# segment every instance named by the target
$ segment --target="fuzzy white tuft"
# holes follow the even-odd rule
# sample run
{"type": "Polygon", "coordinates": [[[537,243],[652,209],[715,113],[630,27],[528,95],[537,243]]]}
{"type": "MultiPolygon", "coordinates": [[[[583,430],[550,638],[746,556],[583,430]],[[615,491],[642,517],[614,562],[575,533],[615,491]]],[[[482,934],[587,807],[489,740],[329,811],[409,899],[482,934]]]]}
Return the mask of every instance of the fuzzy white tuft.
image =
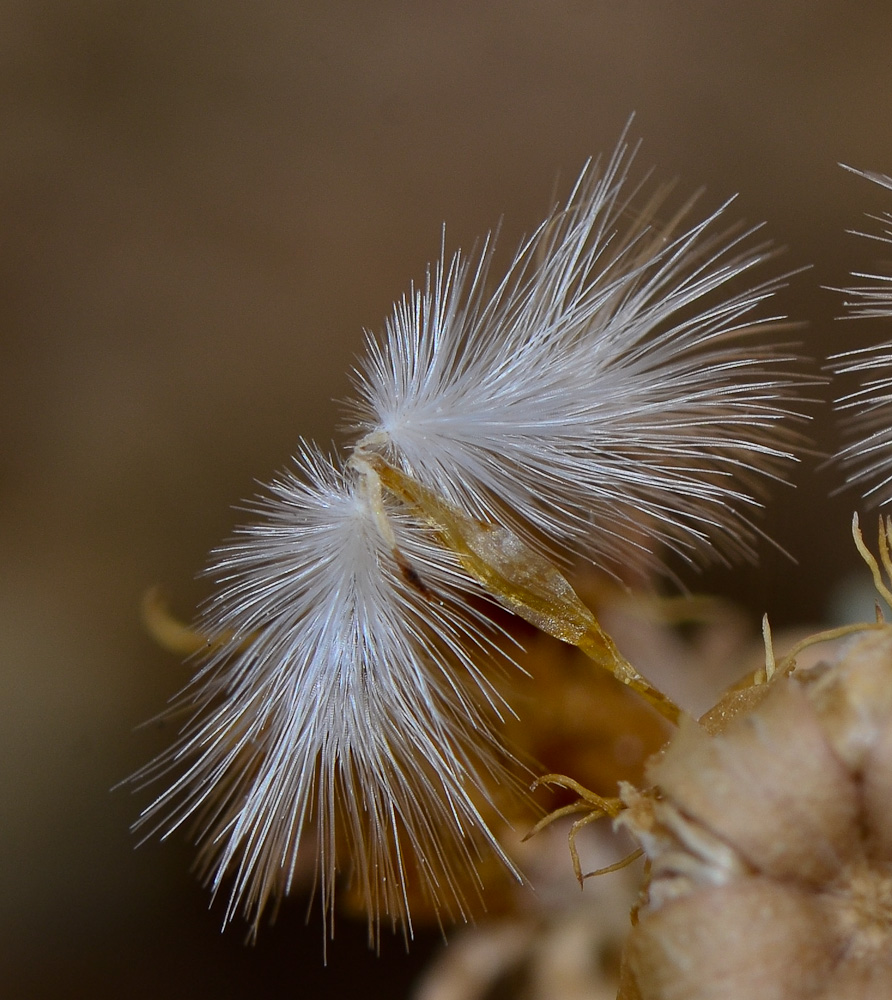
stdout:
{"type": "MultiPolygon", "coordinates": [[[[845,352],[831,357],[831,367],[839,375],[856,377],[859,387],[839,398],[836,406],[847,414],[847,431],[849,442],[839,453],[839,459],[848,470],[848,480],[862,489],[865,497],[884,504],[892,500],[892,344],[886,344],[845,352]]],[[[853,277],[866,283],[843,289],[849,315],[858,318],[892,318],[892,274],[853,272],[853,277]]],[[[857,234],[887,245],[892,244],[892,213],[886,212],[872,218],[882,226],[879,232],[857,234]]],[[[882,174],[852,170],[859,175],[892,191],[892,178],[882,174]]]]}
{"type": "Polygon", "coordinates": [[[753,284],[751,274],[770,257],[766,244],[752,245],[753,232],[716,232],[728,205],[694,226],[681,229],[690,204],[662,225],[652,215],[664,208],[664,192],[657,192],[643,211],[636,211],[626,190],[629,153],[621,146],[603,170],[592,164],[583,172],[566,206],[551,213],[515,257],[506,277],[489,289],[491,253],[487,245],[475,262],[458,254],[429,273],[425,288],[414,290],[397,305],[382,342],[370,338],[368,358],[358,379],[360,428],[384,441],[387,455],[423,483],[482,517],[508,521],[527,535],[533,527],[550,542],[586,552],[603,565],[659,564],[662,545],[693,561],[727,554],[752,556],[753,530],[748,517],[762,495],[759,480],[790,458],[790,440],[779,425],[790,415],[791,378],[783,363],[792,359],[752,345],[753,334],[779,320],[757,310],[784,282],[777,277],[753,284]]]}
{"type": "Polygon", "coordinates": [[[200,625],[211,641],[207,661],[177,703],[192,714],[177,744],[139,777],[173,781],[140,821],[167,834],[185,822],[198,826],[204,871],[215,889],[232,878],[228,917],[241,908],[256,923],[265,906],[289,891],[298,866],[311,854],[328,921],[337,876],[349,878],[366,906],[373,936],[385,915],[410,927],[409,883],[448,915],[462,915],[479,851],[494,852],[511,868],[490,827],[513,766],[498,738],[501,700],[491,680],[492,632],[473,597],[486,596],[438,530],[437,518],[461,525],[491,521],[511,530],[498,536],[522,560],[524,546],[586,552],[600,562],[639,558],[655,563],[664,544],[691,559],[722,550],[749,555],[754,534],[746,513],[758,504],[760,481],[791,457],[786,422],[795,383],[783,355],[750,345],[750,336],[776,322],[760,308],[784,280],[750,278],[771,254],[747,232],[718,230],[726,205],[695,226],[682,226],[691,204],[660,224],[654,218],[667,207],[663,190],[635,209],[639,188],[626,189],[631,152],[623,145],[604,166],[588,165],[564,208],[553,211],[520,250],[502,281],[490,283],[492,249],[436,265],[424,286],[398,303],[381,342],[372,339],[358,379],[359,442],[343,464],[307,448],[256,509],[257,522],[215,555],[212,571],[221,584],[200,625]],[[419,507],[381,486],[376,460],[421,487],[419,507]]]}
{"type": "Polygon", "coordinates": [[[495,810],[485,789],[511,783],[504,751],[493,744],[493,726],[504,706],[480,665],[494,654],[484,621],[464,606],[473,585],[458,574],[451,554],[431,541],[425,528],[396,508],[386,512],[401,552],[437,597],[424,596],[404,579],[383,539],[375,515],[355,479],[307,448],[256,511],[263,519],[218,553],[213,570],[222,588],[205,610],[201,628],[217,649],[178,701],[192,716],[175,748],[139,776],[146,779],[174,770],[183,772],[141,819],[170,833],[188,819],[197,822],[203,847],[202,866],[216,891],[226,874],[234,877],[227,920],[240,905],[255,922],[268,902],[290,891],[301,842],[310,828],[325,914],[331,916],[336,871],[349,872],[372,915],[386,914],[410,928],[404,861],[421,891],[431,895],[456,918],[464,915],[467,880],[483,843],[508,862],[479,812],[481,803],[495,810]]]}

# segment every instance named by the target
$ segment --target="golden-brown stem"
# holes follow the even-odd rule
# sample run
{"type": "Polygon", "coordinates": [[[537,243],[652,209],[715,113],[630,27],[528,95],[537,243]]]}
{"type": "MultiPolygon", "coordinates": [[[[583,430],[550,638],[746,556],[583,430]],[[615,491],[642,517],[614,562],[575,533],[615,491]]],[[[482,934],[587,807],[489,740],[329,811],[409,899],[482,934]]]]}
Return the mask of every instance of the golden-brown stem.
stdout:
{"type": "Polygon", "coordinates": [[[498,603],[544,632],[577,647],[596,664],[642,696],[673,724],[677,724],[681,714],[679,707],[643,677],[620,653],[611,639],[554,564],[532,548],[506,527],[470,517],[409,476],[388,464],[379,454],[367,453],[362,456],[386,488],[420,514],[437,533],[445,546],[455,554],[464,569],[498,603]]]}

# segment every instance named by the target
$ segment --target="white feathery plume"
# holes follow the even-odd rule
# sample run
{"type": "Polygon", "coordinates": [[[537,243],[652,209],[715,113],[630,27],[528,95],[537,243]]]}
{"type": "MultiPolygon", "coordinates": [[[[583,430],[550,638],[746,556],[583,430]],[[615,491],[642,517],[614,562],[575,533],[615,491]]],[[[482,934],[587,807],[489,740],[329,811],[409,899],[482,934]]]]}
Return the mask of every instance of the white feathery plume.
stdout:
{"type": "Polygon", "coordinates": [[[629,156],[623,145],[605,167],[585,170],[565,207],[554,210],[515,257],[507,275],[490,291],[488,247],[475,263],[458,254],[429,273],[424,289],[415,289],[396,306],[381,343],[370,337],[367,360],[358,379],[360,428],[398,466],[476,516],[508,521],[528,536],[532,527],[548,540],[616,564],[659,561],[660,542],[690,559],[713,558],[722,551],[752,556],[753,531],[746,514],[757,502],[753,472],[769,473],[790,454],[778,423],[788,416],[790,379],[777,364],[788,359],[751,345],[752,334],[779,319],[754,313],[784,282],[776,277],[739,290],[738,280],[765,262],[769,248],[749,243],[753,232],[715,232],[728,204],[689,229],[675,233],[690,204],[662,227],[653,220],[666,192],[657,192],[648,209],[635,213],[626,187],[629,156]]]}
{"type": "Polygon", "coordinates": [[[300,856],[312,855],[328,924],[337,877],[349,879],[365,903],[373,937],[385,915],[410,930],[409,882],[449,917],[464,916],[478,851],[494,852],[513,870],[489,825],[516,768],[497,735],[505,707],[490,677],[495,637],[476,597],[487,597],[580,647],[648,697],[649,687],[621,657],[544,553],[586,553],[602,564],[635,558],[656,564],[664,544],[688,558],[750,553],[754,534],[747,512],[758,504],[760,484],[790,458],[791,395],[798,380],[781,354],[749,344],[751,335],[778,322],[760,309],[784,278],[750,279],[771,253],[747,231],[716,231],[728,206],[683,229],[690,203],[661,225],[654,215],[665,207],[666,189],[634,208],[641,186],[626,190],[632,152],[622,143],[609,162],[587,166],[564,207],[554,210],[519,250],[503,280],[491,283],[489,241],[474,260],[458,254],[430,270],[426,283],[399,301],[380,341],[372,338],[357,378],[359,439],[342,462],[307,447],[255,508],[256,522],[215,554],[211,571],[221,586],[199,625],[209,644],[205,662],[176,705],[191,713],[176,745],[137,777],[171,784],[142,815],[141,825],[168,834],[187,821],[198,826],[203,868],[214,890],[231,878],[227,919],[240,909],[256,924],[265,906],[289,892],[300,856]]]}
{"type": "MultiPolygon", "coordinates": [[[[830,357],[831,367],[839,375],[852,375],[858,380],[858,388],[837,399],[837,408],[846,412],[848,443],[837,456],[849,472],[847,481],[861,487],[865,496],[883,504],[892,500],[892,344],[887,343],[845,352],[830,357]]],[[[858,318],[892,318],[892,274],[853,272],[853,278],[866,282],[842,290],[847,297],[845,303],[850,316],[858,318]]],[[[855,234],[892,246],[892,212],[870,217],[881,225],[881,232],[855,234]]],[[[887,175],[845,168],[881,186],[892,190],[892,179],[887,175]]]]}
{"type": "Polygon", "coordinates": [[[464,606],[470,588],[447,549],[432,543],[423,525],[390,503],[383,508],[400,553],[436,593],[436,601],[409,584],[398,567],[361,483],[307,447],[256,510],[264,520],[241,531],[240,538],[218,552],[214,568],[222,589],[204,611],[204,632],[222,645],[179,699],[194,712],[179,744],[143,774],[144,778],[183,764],[181,777],[153,804],[147,816],[160,817],[167,834],[193,816],[199,818],[207,871],[215,891],[226,873],[234,876],[228,919],[238,904],[258,916],[271,897],[288,893],[304,828],[315,823],[322,899],[330,915],[336,868],[352,870],[370,910],[409,919],[401,860],[410,857],[446,904],[463,912],[462,884],[453,869],[473,870],[474,832],[504,857],[482,818],[472,793],[492,781],[507,778],[489,742],[493,728],[485,714],[500,711],[499,697],[478,664],[491,652],[483,623],[464,606]]]}

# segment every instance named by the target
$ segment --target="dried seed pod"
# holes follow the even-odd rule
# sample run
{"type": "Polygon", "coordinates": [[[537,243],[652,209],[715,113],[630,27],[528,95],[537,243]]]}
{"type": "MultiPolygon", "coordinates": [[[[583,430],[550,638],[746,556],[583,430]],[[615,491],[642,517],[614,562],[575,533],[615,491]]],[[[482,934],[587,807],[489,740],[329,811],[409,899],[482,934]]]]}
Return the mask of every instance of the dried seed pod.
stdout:
{"type": "Polygon", "coordinates": [[[839,661],[776,678],[762,703],[714,735],[692,723],[684,726],[649,768],[647,793],[624,786],[625,811],[619,821],[637,837],[651,861],[650,882],[626,947],[622,997],[643,1000],[707,1000],[723,998],[771,1000],[839,1000],[889,997],[892,982],[892,628],[876,626],[852,644],[839,661]]]}

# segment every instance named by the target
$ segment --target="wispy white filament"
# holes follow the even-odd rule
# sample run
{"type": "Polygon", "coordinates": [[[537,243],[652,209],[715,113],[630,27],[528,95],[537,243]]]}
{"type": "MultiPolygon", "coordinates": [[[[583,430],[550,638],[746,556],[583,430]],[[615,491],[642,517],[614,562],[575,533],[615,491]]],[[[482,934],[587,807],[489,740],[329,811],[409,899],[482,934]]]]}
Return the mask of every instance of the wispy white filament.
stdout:
{"type": "MultiPolygon", "coordinates": [[[[859,486],[867,497],[881,503],[892,501],[892,344],[887,342],[873,347],[841,353],[831,359],[833,369],[840,375],[851,375],[857,380],[858,388],[841,397],[836,403],[847,415],[847,430],[849,442],[838,456],[849,472],[848,481],[859,486]]],[[[851,316],[862,318],[892,318],[892,270],[888,273],[852,273],[855,279],[864,283],[845,289],[845,304],[851,316]]],[[[892,213],[885,212],[872,218],[880,224],[880,232],[858,234],[885,245],[892,245],[892,213]]],[[[878,173],[853,171],[873,182],[892,190],[892,178],[878,173]]]]}
{"type": "Polygon", "coordinates": [[[329,459],[308,446],[257,506],[257,521],[215,555],[212,570],[220,585],[200,624],[215,645],[179,702],[192,712],[177,744],[140,777],[164,777],[172,784],[145,813],[141,823],[169,832],[188,821],[200,831],[203,866],[214,888],[231,878],[228,917],[241,908],[255,923],[267,903],[285,894],[309,854],[329,917],[337,877],[350,880],[366,905],[373,934],[384,915],[409,925],[409,891],[420,891],[448,915],[463,914],[478,851],[495,852],[510,867],[490,827],[513,764],[498,741],[502,702],[492,679],[493,634],[474,598],[484,596],[418,510],[382,488],[367,457],[376,455],[472,518],[504,525],[541,550],[587,553],[601,563],[658,562],[664,545],[690,559],[750,553],[754,534],[749,519],[764,480],[789,459],[790,359],[750,341],[777,321],[761,309],[784,279],[754,277],[771,254],[747,232],[721,229],[727,205],[693,226],[683,222],[692,205],[665,219],[665,190],[642,202],[639,188],[626,189],[631,153],[622,145],[606,164],[587,166],[566,205],[553,211],[518,252],[503,279],[492,279],[492,248],[442,261],[396,306],[380,341],[372,337],[357,377],[357,444],[345,460],[329,459]]]}

